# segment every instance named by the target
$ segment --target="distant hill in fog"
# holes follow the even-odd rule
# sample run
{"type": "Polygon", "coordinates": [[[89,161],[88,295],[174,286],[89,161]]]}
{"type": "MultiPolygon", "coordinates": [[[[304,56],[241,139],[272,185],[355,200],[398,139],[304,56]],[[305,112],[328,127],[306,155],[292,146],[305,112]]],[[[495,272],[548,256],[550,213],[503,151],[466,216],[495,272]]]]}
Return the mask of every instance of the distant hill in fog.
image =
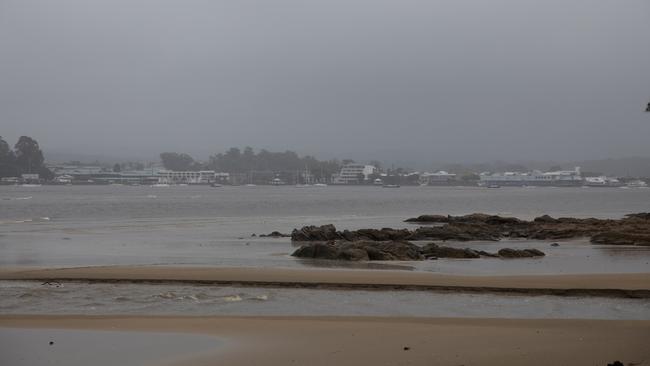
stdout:
{"type": "Polygon", "coordinates": [[[155,162],[159,161],[159,156],[154,156],[146,158],[134,156],[121,156],[118,151],[115,155],[108,155],[88,153],[78,153],[61,150],[52,150],[44,149],[45,159],[48,164],[59,164],[68,162],[77,161],[84,163],[92,163],[97,162],[103,164],[112,165],[115,163],[131,161],[136,162],[155,162]]]}
{"type": "Polygon", "coordinates": [[[608,175],[617,176],[625,176],[650,177],[650,157],[625,157],[627,158],[622,158],[595,160],[590,160],[574,162],[567,164],[562,164],[563,167],[580,166],[583,172],[600,172],[608,175]]]}

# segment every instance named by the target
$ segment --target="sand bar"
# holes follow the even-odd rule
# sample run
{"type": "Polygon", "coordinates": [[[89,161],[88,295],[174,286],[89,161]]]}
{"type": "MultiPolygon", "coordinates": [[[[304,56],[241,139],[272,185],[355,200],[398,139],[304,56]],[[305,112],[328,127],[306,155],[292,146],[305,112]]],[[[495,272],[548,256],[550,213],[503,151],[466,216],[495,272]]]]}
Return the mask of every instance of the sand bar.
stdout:
{"type": "Polygon", "coordinates": [[[427,290],[481,292],[507,292],[533,294],[582,296],[650,297],[650,273],[626,274],[519,275],[515,276],[469,276],[447,275],[424,272],[377,270],[297,269],[241,267],[237,268],[215,267],[126,266],[109,266],[103,267],[51,268],[23,268],[17,267],[0,269],[0,280],[77,280],[105,282],[175,282],[229,284],[244,286],[262,286],[328,288],[354,288],[396,290],[427,290]]]}
{"type": "Polygon", "coordinates": [[[650,335],[650,321],[566,320],[397,318],[331,317],[136,317],[114,316],[88,317],[80,316],[0,316],[0,327],[54,328],[65,329],[196,333],[213,335],[225,342],[213,352],[189,355],[182,361],[173,364],[190,366],[223,364],[232,365],[496,365],[604,365],[615,360],[621,360],[624,364],[650,365],[650,349],[646,346],[650,335]]]}

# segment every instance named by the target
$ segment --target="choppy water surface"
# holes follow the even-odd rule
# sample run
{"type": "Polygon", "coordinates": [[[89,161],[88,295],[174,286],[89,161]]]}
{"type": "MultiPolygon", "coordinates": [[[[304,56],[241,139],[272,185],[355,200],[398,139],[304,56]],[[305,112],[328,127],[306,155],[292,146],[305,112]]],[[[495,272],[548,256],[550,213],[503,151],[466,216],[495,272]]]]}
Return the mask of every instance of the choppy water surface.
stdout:
{"type": "Polygon", "coordinates": [[[46,186],[33,188],[0,186],[0,265],[69,266],[128,264],[164,264],[281,267],[343,266],[354,268],[398,268],[450,273],[476,274],[646,272],[650,269],[650,248],[632,247],[594,246],[584,241],[560,242],[560,247],[549,247],[550,242],[504,241],[496,243],[462,243],[450,245],[496,251],[503,247],[536,247],[548,254],[542,259],[512,260],[489,259],[367,264],[320,262],[300,260],[288,256],[295,249],[288,239],[268,239],[250,236],[277,230],[288,233],[293,229],[304,225],[333,223],[340,228],[356,229],[370,227],[415,227],[402,222],[406,218],[426,213],[457,214],[480,212],[515,216],[529,219],[545,213],[555,216],[602,217],[618,217],[631,212],[650,211],[650,189],[516,188],[488,189],[469,187],[403,187],[399,189],[385,189],[378,187],[341,187],[309,188],[281,187],[226,187],[188,186],[163,188],[119,186],[46,186]]]}
{"type": "Polygon", "coordinates": [[[198,315],[357,316],[479,317],[514,318],[574,318],[597,319],[650,319],[650,299],[582,298],[573,297],[472,294],[419,291],[328,290],[322,289],[261,288],[206,285],[160,284],[121,284],[65,282],[59,286],[43,285],[39,282],[23,281],[0,281],[2,296],[0,303],[0,314],[79,314],[92,315],[111,314],[170,315],[177,314],[198,315]]]}

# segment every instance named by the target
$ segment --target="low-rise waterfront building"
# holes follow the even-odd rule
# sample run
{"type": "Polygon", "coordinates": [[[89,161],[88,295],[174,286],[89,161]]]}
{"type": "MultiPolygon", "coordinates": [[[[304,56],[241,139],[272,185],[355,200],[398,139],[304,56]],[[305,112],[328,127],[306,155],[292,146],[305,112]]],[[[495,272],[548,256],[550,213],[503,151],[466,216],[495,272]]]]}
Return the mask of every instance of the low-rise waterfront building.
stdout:
{"type": "Polygon", "coordinates": [[[480,184],[487,186],[579,186],[583,185],[583,179],[580,172],[580,168],[576,166],[575,170],[561,171],[543,172],[536,170],[527,173],[513,172],[496,173],[492,174],[488,173],[481,173],[480,178],[480,184]]]}
{"type": "Polygon", "coordinates": [[[584,186],[595,187],[620,187],[624,185],[621,181],[616,178],[604,176],[600,176],[596,177],[586,177],[584,181],[584,186]]]}
{"type": "Polygon", "coordinates": [[[439,171],[434,173],[429,173],[427,172],[420,174],[419,180],[420,184],[425,185],[447,185],[452,184],[457,181],[457,174],[449,173],[445,171],[439,171]]]}
{"type": "MultiPolygon", "coordinates": [[[[164,170],[159,172],[159,183],[166,184],[209,184],[216,181],[217,173],[213,170],[191,171],[178,171],[164,170]]],[[[228,173],[219,173],[220,181],[226,174],[226,181],[227,179],[228,173]]]]}

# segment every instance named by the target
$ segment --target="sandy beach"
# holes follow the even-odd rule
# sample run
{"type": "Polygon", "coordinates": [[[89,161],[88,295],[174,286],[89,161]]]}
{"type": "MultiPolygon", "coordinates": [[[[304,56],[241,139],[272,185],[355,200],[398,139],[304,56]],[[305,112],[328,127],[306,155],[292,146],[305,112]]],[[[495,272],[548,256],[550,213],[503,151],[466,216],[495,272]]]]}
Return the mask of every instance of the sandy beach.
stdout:
{"type": "Polygon", "coordinates": [[[603,365],[619,359],[627,365],[650,365],[650,349],[646,346],[650,335],[650,321],[548,320],[389,318],[337,317],[149,317],[109,316],[90,317],[76,316],[0,316],[0,326],[5,327],[193,333],[213,335],[223,341],[223,346],[210,352],[186,356],[182,361],[174,361],[175,365],[315,365],[543,365],[555,364],[576,365],[603,365]]]}
{"type": "MultiPolygon", "coordinates": [[[[646,346],[650,335],[650,320],[539,319],[439,318],[404,317],[260,316],[221,316],[59,315],[6,315],[0,315],[0,327],[10,328],[129,331],[205,335],[213,336],[219,346],[204,352],[178,355],[161,363],[177,366],[224,365],[407,365],[604,365],[619,359],[627,365],[650,365],[650,349],[646,346]]],[[[258,286],[371,288],[384,289],[442,289],[447,291],[532,292],[554,290],[558,296],[578,290],[597,296],[623,294],[627,291],[633,294],[644,294],[650,290],[650,274],[539,275],[535,276],[455,276],[418,272],[396,271],[253,268],[227,268],[152,266],[110,266],[105,267],[55,268],[35,268],[17,267],[0,269],[0,280],[77,280],[103,282],[139,282],[213,283],[258,286]]],[[[44,347],[48,345],[33,344],[24,347],[44,347]]]]}

